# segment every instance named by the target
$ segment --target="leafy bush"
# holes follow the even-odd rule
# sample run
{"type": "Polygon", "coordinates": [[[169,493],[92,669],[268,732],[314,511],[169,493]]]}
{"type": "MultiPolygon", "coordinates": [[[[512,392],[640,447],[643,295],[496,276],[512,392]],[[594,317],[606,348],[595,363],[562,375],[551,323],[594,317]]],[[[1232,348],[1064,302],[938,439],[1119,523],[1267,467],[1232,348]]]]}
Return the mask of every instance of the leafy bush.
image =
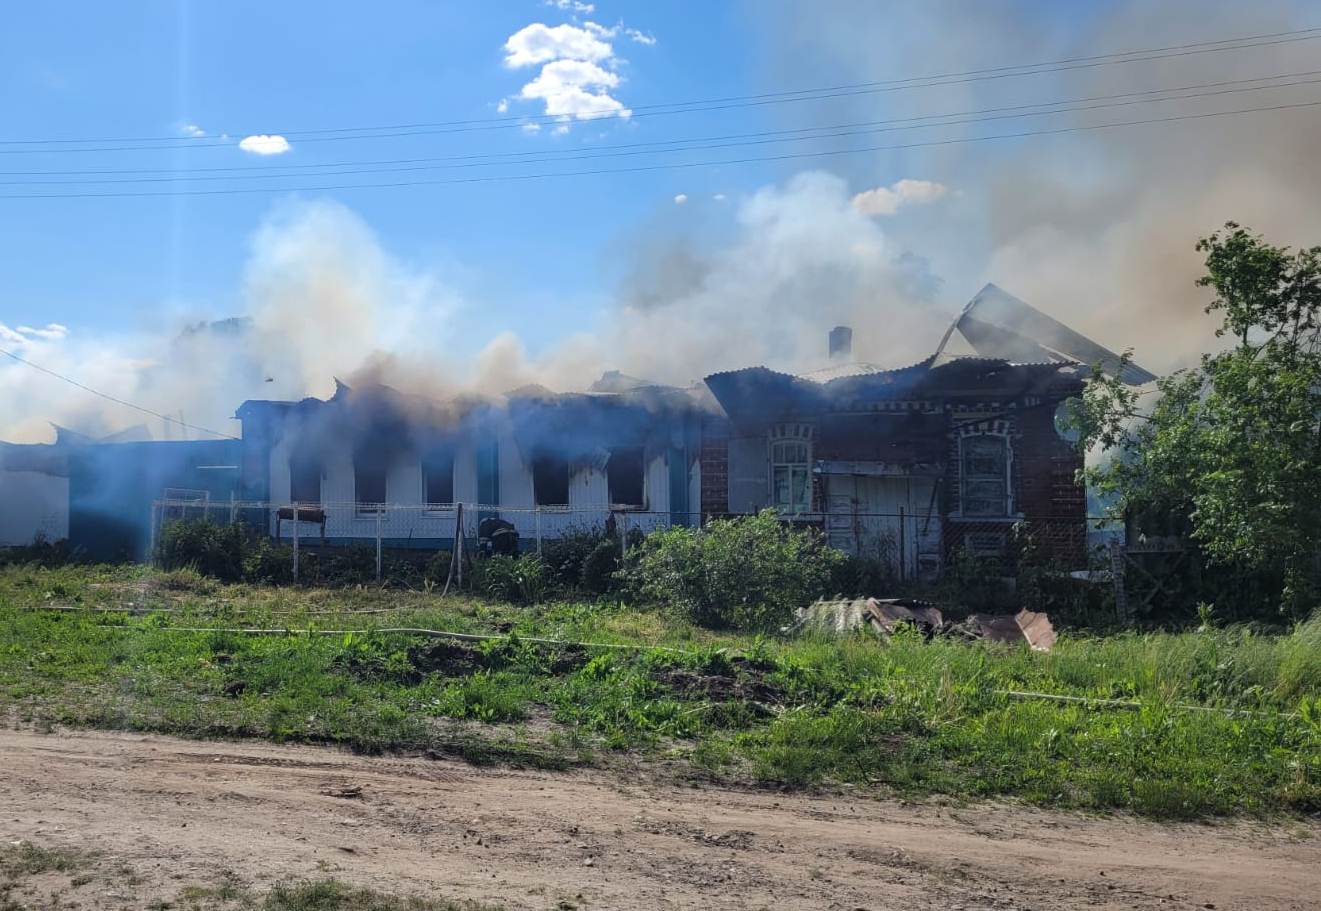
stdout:
{"type": "Polygon", "coordinates": [[[700,530],[678,527],[654,532],[632,551],[624,574],[631,588],[641,597],[677,608],[696,624],[719,628],[774,628],[790,621],[795,610],[828,592],[833,575],[846,558],[841,553],[827,546],[817,530],[793,528],[780,521],[773,509],[754,516],[712,521],[700,530]]]}
{"type": "Polygon", "coordinates": [[[443,583],[449,575],[452,558],[452,551],[448,549],[442,549],[435,552],[429,559],[423,571],[423,578],[433,583],[443,583]]]}
{"type": "Polygon", "coordinates": [[[547,565],[534,554],[518,556],[496,555],[476,562],[473,567],[472,582],[475,591],[489,598],[519,604],[532,604],[545,598],[549,588],[547,565]]]}
{"type": "Polygon", "coordinates": [[[882,558],[845,555],[834,568],[829,588],[832,593],[852,597],[883,597],[895,589],[898,580],[892,563],[882,558]]]}
{"type": "Polygon", "coordinates": [[[252,583],[269,584],[288,584],[292,582],[292,546],[277,544],[265,538],[259,538],[250,544],[243,556],[242,571],[244,580],[252,583]]]}
{"type": "Polygon", "coordinates": [[[569,532],[557,538],[545,540],[540,555],[547,568],[549,582],[563,590],[575,590],[582,586],[584,565],[601,543],[610,540],[600,529],[588,529],[569,532]]]}
{"type": "Polygon", "coordinates": [[[620,546],[614,539],[602,538],[584,560],[581,573],[580,588],[584,591],[596,594],[604,594],[615,588],[615,577],[620,565],[620,546]]]}
{"type": "Polygon", "coordinates": [[[242,578],[245,543],[243,529],[237,525],[220,525],[201,519],[188,519],[169,522],[162,527],[157,546],[157,561],[167,570],[191,568],[202,574],[226,581],[237,581],[242,578]]]}
{"type": "Polygon", "coordinates": [[[52,568],[62,566],[70,562],[73,556],[66,539],[52,541],[40,530],[29,545],[0,548],[0,566],[9,565],[31,565],[52,568]]]}

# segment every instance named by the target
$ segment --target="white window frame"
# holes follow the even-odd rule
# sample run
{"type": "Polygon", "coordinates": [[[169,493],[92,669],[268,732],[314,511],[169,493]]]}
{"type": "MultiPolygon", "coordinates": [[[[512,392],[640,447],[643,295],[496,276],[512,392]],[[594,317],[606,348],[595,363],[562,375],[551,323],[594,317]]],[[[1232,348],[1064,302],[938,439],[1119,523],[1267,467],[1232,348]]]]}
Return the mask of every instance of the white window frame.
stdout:
{"type": "Polygon", "coordinates": [[[769,489],[769,502],[782,515],[803,515],[812,511],[813,494],[812,469],[813,427],[809,424],[782,424],[772,427],[768,437],[769,489]],[[789,503],[780,503],[777,496],[778,487],[777,480],[782,473],[786,475],[789,494],[789,503]],[[783,456],[784,447],[801,447],[802,459],[788,459],[783,456]],[[793,493],[796,489],[802,492],[801,498],[796,500],[793,493]],[[796,478],[801,478],[801,485],[795,486],[796,478]]]}

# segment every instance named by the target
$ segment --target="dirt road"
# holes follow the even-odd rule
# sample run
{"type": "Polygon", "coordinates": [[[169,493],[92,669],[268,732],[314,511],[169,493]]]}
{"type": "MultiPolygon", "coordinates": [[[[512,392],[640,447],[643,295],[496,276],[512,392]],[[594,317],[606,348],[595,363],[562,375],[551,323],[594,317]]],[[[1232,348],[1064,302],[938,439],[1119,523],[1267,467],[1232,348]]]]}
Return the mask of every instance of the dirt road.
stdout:
{"type": "Polygon", "coordinates": [[[681,786],[645,776],[488,770],[441,760],[361,758],[331,749],[248,743],[191,742],[159,737],[96,733],[46,734],[0,731],[0,830],[7,841],[97,851],[134,871],[132,893],[88,887],[75,897],[82,908],[137,906],[175,898],[182,887],[231,875],[259,888],[281,879],[329,876],[384,891],[487,900],[513,909],[824,908],[835,909],[1316,908],[1321,889],[1321,826],[1163,825],[984,805],[964,808],[681,786]]]}

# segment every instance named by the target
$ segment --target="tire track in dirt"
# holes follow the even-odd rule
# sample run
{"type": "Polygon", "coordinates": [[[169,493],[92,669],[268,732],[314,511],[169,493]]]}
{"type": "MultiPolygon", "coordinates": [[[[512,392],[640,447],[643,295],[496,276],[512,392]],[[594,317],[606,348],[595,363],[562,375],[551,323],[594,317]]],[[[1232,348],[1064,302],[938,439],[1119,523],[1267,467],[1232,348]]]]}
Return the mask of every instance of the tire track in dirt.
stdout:
{"type": "Polygon", "coordinates": [[[862,798],[686,786],[640,768],[633,774],[486,769],[443,760],[359,757],[330,748],[206,742],[113,733],[3,731],[0,738],[0,830],[6,840],[101,851],[138,871],[137,906],[174,898],[181,887],[231,874],[259,888],[280,880],[332,875],[369,888],[499,902],[511,908],[609,908],[1061,909],[1314,908],[1321,884],[1321,828],[1316,824],[1159,825],[1129,818],[1096,818],[1002,805],[946,806],[862,798]]]}

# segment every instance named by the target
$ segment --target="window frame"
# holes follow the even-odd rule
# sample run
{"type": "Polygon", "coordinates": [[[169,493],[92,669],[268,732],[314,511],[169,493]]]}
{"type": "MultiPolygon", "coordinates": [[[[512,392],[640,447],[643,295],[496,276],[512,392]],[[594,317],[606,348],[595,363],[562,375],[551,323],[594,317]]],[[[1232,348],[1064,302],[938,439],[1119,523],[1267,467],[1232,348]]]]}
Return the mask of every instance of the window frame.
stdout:
{"type": "Polygon", "coordinates": [[[799,515],[811,512],[812,504],[811,439],[800,436],[780,436],[769,439],[769,473],[771,505],[784,515],[799,515]],[[782,472],[786,477],[788,501],[783,503],[779,499],[779,479],[782,472]],[[784,447],[799,447],[800,458],[789,459],[783,455],[784,447]],[[797,488],[801,493],[801,498],[795,498],[795,478],[801,478],[801,485],[797,488]]]}
{"type": "Polygon", "coordinates": [[[384,510],[388,500],[389,459],[386,455],[372,456],[371,461],[378,463],[380,474],[380,484],[381,500],[363,500],[360,491],[359,475],[360,467],[365,471],[369,467],[359,452],[354,451],[352,461],[352,469],[355,513],[359,515],[373,515],[384,510]]]}
{"type": "Polygon", "coordinates": [[[570,505],[570,491],[572,475],[571,466],[567,458],[551,454],[540,454],[533,457],[529,466],[529,472],[532,477],[532,489],[534,506],[538,508],[562,508],[570,505]],[[538,475],[545,470],[548,464],[553,464],[558,472],[558,467],[562,464],[564,472],[564,497],[562,502],[542,502],[542,495],[538,481],[538,475]]]}
{"type": "MultiPolygon", "coordinates": [[[[290,453],[288,460],[289,482],[289,502],[294,503],[321,506],[324,491],[325,469],[323,459],[317,454],[300,453],[295,451],[290,453]],[[316,485],[316,500],[298,498],[294,495],[299,489],[299,475],[304,472],[309,476],[314,473],[316,485]],[[302,471],[297,467],[302,465],[302,471]]],[[[301,479],[307,482],[308,476],[301,479]]]]}
{"type": "Polygon", "coordinates": [[[646,482],[647,466],[645,449],[641,446],[618,446],[610,449],[605,468],[607,491],[607,499],[611,508],[616,506],[642,510],[647,509],[647,486],[646,482]],[[638,496],[636,501],[628,502],[616,497],[615,472],[621,470],[620,463],[616,462],[617,456],[626,455],[631,459],[636,455],[638,473],[637,486],[638,496]]]}
{"type": "Polygon", "coordinates": [[[960,490],[959,512],[962,517],[995,519],[1012,517],[1014,508],[1011,479],[1012,448],[1008,434],[987,431],[964,433],[959,439],[959,472],[960,490]],[[971,449],[978,441],[995,440],[1000,448],[1001,470],[997,473],[969,471],[971,449]],[[1000,508],[987,511],[969,509],[969,503],[975,500],[988,501],[994,498],[983,495],[973,497],[970,489],[974,485],[999,485],[1003,492],[996,498],[1000,508]]]}
{"type": "Polygon", "coordinates": [[[438,512],[445,511],[454,504],[456,456],[453,449],[436,449],[419,457],[419,466],[421,482],[421,500],[427,511],[438,512]],[[441,459],[448,460],[448,476],[449,500],[432,500],[430,495],[431,481],[433,474],[432,468],[438,468],[441,459]]]}

